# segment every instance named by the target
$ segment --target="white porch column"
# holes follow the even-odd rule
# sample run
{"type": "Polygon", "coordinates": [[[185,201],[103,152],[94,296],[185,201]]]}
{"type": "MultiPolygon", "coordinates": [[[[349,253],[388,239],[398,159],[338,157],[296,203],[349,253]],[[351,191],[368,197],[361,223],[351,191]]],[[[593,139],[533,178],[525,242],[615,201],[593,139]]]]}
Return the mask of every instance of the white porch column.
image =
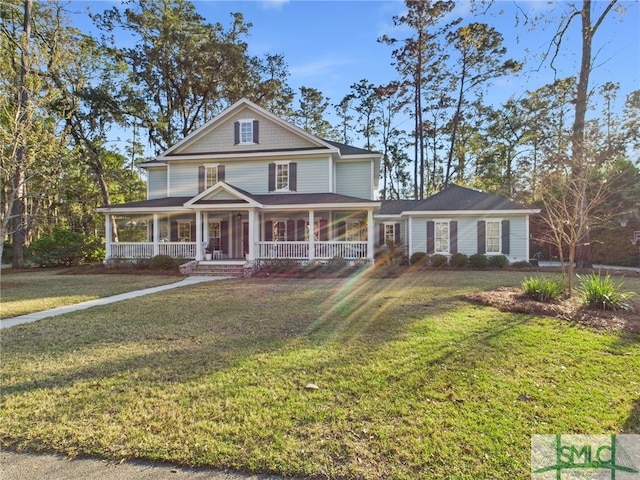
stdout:
{"type": "Polygon", "coordinates": [[[308,234],[309,238],[309,260],[313,260],[315,257],[315,220],[314,216],[315,212],[311,209],[309,212],[309,230],[308,234]]]}
{"type": "Polygon", "coordinates": [[[198,210],[195,212],[196,218],[196,256],[195,260],[199,261],[203,260],[203,252],[202,245],[203,241],[202,238],[202,212],[198,210]]]}
{"type": "Polygon", "coordinates": [[[110,259],[112,255],[112,250],[113,234],[111,216],[110,214],[105,214],[105,260],[110,259]]]}
{"type": "Polygon", "coordinates": [[[153,215],[153,255],[155,256],[159,255],[160,251],[159,245],[160,241],[160,218],[159,214],[155,213],[153,215]]]}
{"type": "Polygon", "coordinates": [[[248,212],[248,238],[248,256],[247,260],[251,261],[255,260],[256,256],[255,247],[256,249],[257,235],[258,230],[256,223],[256,214],[255,209],[251,208],[248,212]]]}
{"type": "Polygon", "coordinates": [[[371,261],[375,260],[374,259],[375,245],[375,228],[373,215],[373,211],[371,208],[368,212],[367,230],[367,239],[368,243],[367,248],[367,259],[371,261]]]}

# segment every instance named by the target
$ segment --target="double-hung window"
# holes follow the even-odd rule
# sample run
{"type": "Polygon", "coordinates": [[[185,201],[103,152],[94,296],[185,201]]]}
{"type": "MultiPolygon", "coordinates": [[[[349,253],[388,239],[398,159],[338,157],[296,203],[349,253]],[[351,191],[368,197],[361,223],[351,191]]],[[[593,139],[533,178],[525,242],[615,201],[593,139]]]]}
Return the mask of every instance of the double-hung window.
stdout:
{"type": "Polygon", "coordinates": [[[273,221],[273,241],[287,241],[287,222],[283,220],[273,221]]]}
{"type": "Polygon", "coordinates": [[[449,247],[450,243],[449,240],[450,236],[449,225],[449,221],[443,221],[441,222],[435,222],[434,247],[436,253],[443,253],[441,254],[449,253],[449,247]]]}
{"type": "Polygon", "coordinates": [[[276,190],[289,190],[289,163],[276,163],[276,190]]]}
{"type": "Polygon", "coordinates": [[[501,221],[497,220],[498,221],[486,221],[486,253],[490,254],[493,253],[501,253],[501,247],[500,243],[501,237],[501,221]]]}
{"type": "Polygon", "coordinates": [[[395,230],[396,226],[394,223],[386,223],[384,226],[384,237],[385,245],[389,245],[389,244],[393,245],[395,244],[396,234],[395,230]]]}
{"type": "Polygon", "coordinates": [[[253,143],[253,120],[243,120],[238,123],[240,123],[240,143],[253,143]]]}
{"type": "Polygon", "coordinates": [[[363,228],[361,222],[357,221],[348,221],[346,224],[346,241],[360,241],[365,239],[363,228]]]}
{"type": "Polygon", "coordinates": [[[218,165],[214,166],[205,166],[205,189],[207,189],[214,185],[218,182],[218,165]]]}
{"type": "Polygon", "coordinates": [[[209,244],[211,250],[216,251],[221,250],[221,221],[210,221],[208,226],[209,230],[209,235],[210,239],[209,244]]]}
{"type": "Polygon", "coordinates": [[[191,222],[187,220],[178,220],[178,242],[191,242],[191,222]]]}

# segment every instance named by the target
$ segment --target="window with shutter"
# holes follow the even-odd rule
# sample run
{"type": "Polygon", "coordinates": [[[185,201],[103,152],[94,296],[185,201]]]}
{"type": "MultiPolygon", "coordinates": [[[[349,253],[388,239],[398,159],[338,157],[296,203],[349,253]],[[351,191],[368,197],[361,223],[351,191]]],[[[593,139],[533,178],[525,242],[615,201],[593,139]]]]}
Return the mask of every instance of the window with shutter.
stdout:
{"type": "Polygon", "coordinates": [[[259,139],[259,124],[258,120],[248,119],[246,120],[240,120],[234,123],[234,144],[257,144],[259,139]]]}

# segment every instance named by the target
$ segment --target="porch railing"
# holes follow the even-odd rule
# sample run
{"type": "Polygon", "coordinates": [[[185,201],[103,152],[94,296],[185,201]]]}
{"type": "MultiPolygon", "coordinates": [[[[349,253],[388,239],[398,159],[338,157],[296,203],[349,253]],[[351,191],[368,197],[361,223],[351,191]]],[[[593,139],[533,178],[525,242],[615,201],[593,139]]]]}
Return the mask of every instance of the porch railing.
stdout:
{"type": "MultiPolygon", "coordinates": [[[[110,244],[111,253],[111,257],[132,259],[135,258],[150,258],[154,256],[154,242],[115,242],[110,244]]],[[[170,256],[174,258],[195,258],[196,254],[196,242],[162,242],[158,244],[159,249],[157,254],[170,256]]]]}
{"type": "MultiPolygon", "coordinates": [[[[315,241],[313,247],[313,259],[328,260],[335,257],[340,257],[353,260],[358,259],[367,259],[368,245],[366,241],[315,241]]],[[[311,259],[309,242],[300,241],[296,242],[269,241],[271,242],[257,242],[257,258],[262,259],[287,259],[306,260],[311,259]]],[[[154,242],[115,242],[110,244],[110,257],[115,258],[125,258],[129,259],[142,258],[150,258],[154,256],[154,242]]],[[[158,254],[170,256],[174,258],[185,258],[192,259],[196,257],[196,242],[160,242],[158,246],[158,254]]]]}
{"type": "MultiPolygon", "coordinates": [[[[318,241],[314,242],[313,259],[326,260],[336,257],[341,257],[347,259],[367,259],[367,241],[318,241]]],[[[258,255],[260,259],[294,259],[303,260],[310,259],[310,246],[309,242],[288,242],[273,241],[269,242],[258,242],[258,255]]]]}

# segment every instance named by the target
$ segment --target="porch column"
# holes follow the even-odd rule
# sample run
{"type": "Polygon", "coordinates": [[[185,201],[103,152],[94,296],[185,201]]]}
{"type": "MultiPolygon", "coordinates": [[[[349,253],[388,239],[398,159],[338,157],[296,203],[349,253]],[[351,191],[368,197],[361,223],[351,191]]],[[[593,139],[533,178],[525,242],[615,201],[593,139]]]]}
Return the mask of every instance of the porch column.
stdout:
{"type": "Polygon", "coordinates": [[[315,226],[314,211],[310,209],[309,214],[309,230],[308,234],[309,238],[309,260],[313,260],[315,257],[315,226]]]}
{"type": "Polygon", "coordinates": [[[255,209],[251,208],[248,212],[248,250],[248,256],[247,260],[251,261],[255,260],[256,256],[255,250],[256,246],[257,238],[256,233],[258,229],[256,227],[256,214],[255,209]]]}
{"type": "Polygon", "coordinates": [[[111,215],[107,213],[105,216],[105,260],[110,259],[112,255],[112,249],[113,233],[111,215]]]}
{"type": "Polygon", "coordinates": [[[159,255],[160,251],[159,245],[160,241],[160,219],[159,214],[155,213],[153,215],[153,256],[159,255]]]}
{"type": "Polygon", "coordinates": [[[196,256],[195,260],[199,261],[203,260],[202,237],[202,212],[198,210],[195,212],[196,218],[196,249],[195,256],[196,256]]]}
{"type": "Polygon", "coordinates": [[[375,228],[373,214],[373,209],[368,210],[367,235],[367,243],[368,241],[367,250],[367,259],[373,262],[374,258],[375,244],[375,228]]]}

